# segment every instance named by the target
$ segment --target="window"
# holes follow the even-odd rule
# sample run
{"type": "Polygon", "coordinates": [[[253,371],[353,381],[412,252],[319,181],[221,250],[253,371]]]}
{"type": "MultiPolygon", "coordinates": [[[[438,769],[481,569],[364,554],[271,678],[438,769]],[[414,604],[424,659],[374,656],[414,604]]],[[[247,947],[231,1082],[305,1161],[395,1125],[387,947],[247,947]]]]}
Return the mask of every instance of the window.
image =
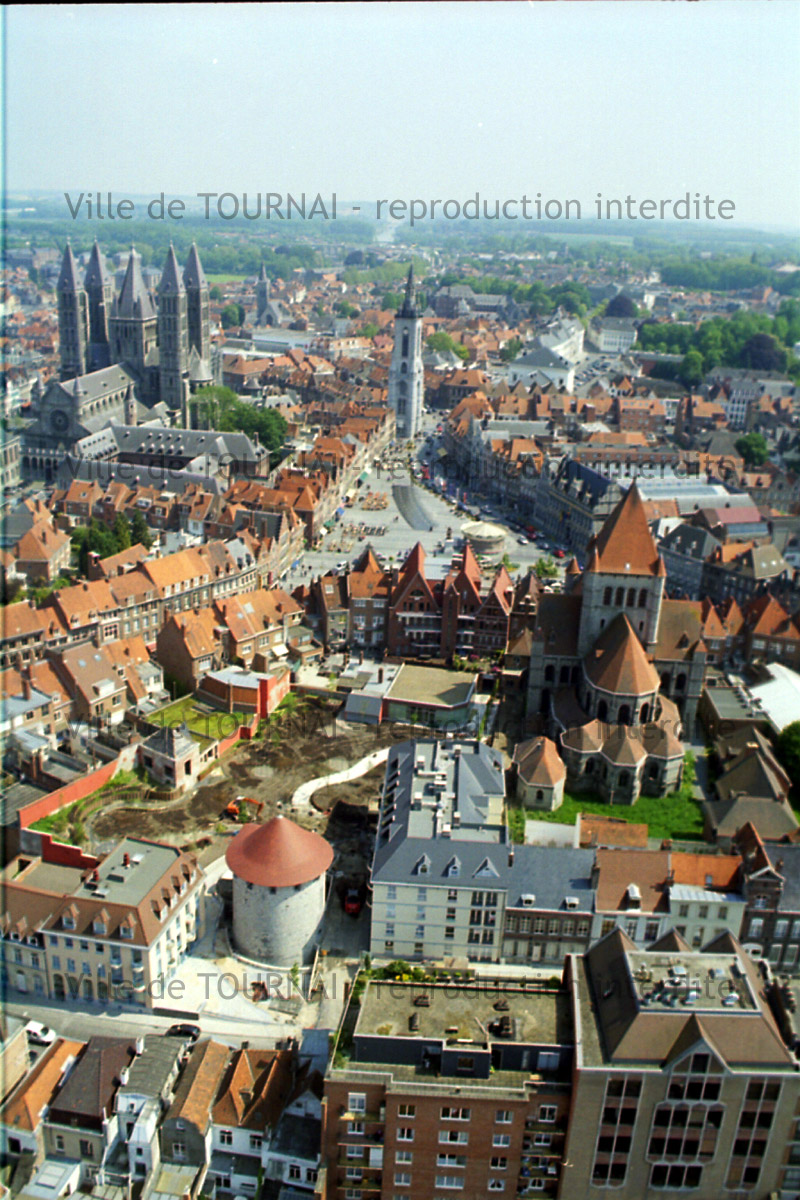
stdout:
{"type": "Polygon", "coordinates": [[[490,1163],[491,1169],[498,1170],[507,1170],[508,1160],[506,1156],[492,1156],[490,1163]]]}
{"type": "Polygon", "coordinates": [[[90,1159],[94,1157],[94,1146],[91,1141],[84,1139],[80,1139],[80,1150],[81,1158],[86,1159],[90,1159]]]}
{"type": "Polygon", "coordinates": [[[454,1154],[450,1153],[439,1153],[437,1157],[437,1166],[442,1167],[466,1167],[467,1159],[465,1155],[454,1154]]]}
{"type": "Polygon", "coordinates": [[[507,1124],[513,1122],[513,1114],[511,1110],[497,1110],[495,1119],[496,1123],[502,1123],[507,1124]]]}
{"type": "Polygon", "coordinates": [[[441,1120],[450,1120],[469,1121],[471,1116],[471,1110],[468,1108],[452,1107],[446,1106],[441,1109],[441,1120]]]}
{"type": "Polygon", "coordinates": [[[505,1181],[498,1179],[491,1179],[488,1183],[488,1191],[501,1192],[505,1190],[505,1181]]]}
{"type": "Polygon", "coordinates": [[[538,1120],[543,1123],[554,1123],[556,1119],[557,1110],[555,1106],[549,1105],[540,1105],[538,1113],[538,1120]]]}
{"type": "Polygon", "coordinates": [[[186,1159],[186,1143],[177,1141],[173,1143],[172,1150],[172,1154],[175,1159],[182,1160],[186,1159]]]}
{"type": "Polygon", "coordinates": [[[537,1147],[549,1147],[552,1142],[552,1135],[548,1133],[536,1133],[534,1136],[534,1145],[537,1147]]]}
{"type": "Polygon", "coordinates": [[[449,1144],[468,1145],[469,1135],[466,1131],[445,1130],[439,1132],[438,1140],[440,1144],[449,1144]]]}
{"type": "Polygon", "coordinates": [[[411,1183],[411,1174],[407,1172],[395,1172],[394,1181],[395,1186],[406,1187],[410,1187],[411,1183]]]}
{"type": "MultiPolygon", "coordinates": [[[[347,1167],[346,1172],[346,1179],[360,1182],[363,1178],[363,1170],[359,1167],[347,1167]]],[[[288,1176],[291,1179],[300,1179],[300,1168],[294,1164],[290,1165],[288,1176]]]]}
{"type": "Polygon", "coordinates": [[[360,1121],[352,1121],[348,1122],[347,1133],[353,1135],[364,1134],[364,1122],[360,1121]]]}
{"type": "Polygon", "coordinates": [[[249,1138],[249,1143],[250,1149],[257,1150],[261,1148],[262,1143],[262,1139],[261,1135],[251,1134],[249,1138]]]}
{"type": "Polygon", "coordinates": [[[414,1129],[411,1127],[399,1127],[397,1133],[397,1140],[400,1141],[412,1142],[414,1139],[414,1129]]]}
{"type": "Polygon", "coordinates": [[[358,1145],[348,1145],[346,1148],[346,1157],[349,1159],[359,1159],[362,1157],[364,1152],[362,1146],[358,1145]]]}
{"type": "Polygon", "coordinates": [[[539,1072],[546,1071],[553,1071],[558,1069],[560,1059],[558,1052],[540,1052],[538,1056],[537,1068],[539,1072]]]}
{"type": "Polygon", "coordinates": [[[498,1148],[506,1148],[510,1146],[510,1135],[506,1134],[497,1134],[493,1136],[492,1146],[498,1148]]]}
{"type": "Polygon", "coordinates": [[[460,1190],[464,1188],[464,1180],[462,1177],[446,1175],[437,1175],[435,1181],[435,1186],[438,1188],[460,1190]]]}
{"type": "Polygon", "coordinates": [[[398,1108],[398,1116],[403,1117],[414,1118],[416,1113],[416,1108],[414,1104],[400,1104],[398,1108]]]}
{"type": "Polygon", "coordinates": [[[457,901],[458,897],[458,893],[457,889],[452,888],[448,889],[447,896],[448,902],[452,902],[457,901]]]}
{"type": "Polygon", "coordinates": [[[396,1164],[411,1164],[413,1160],[413,1153],[408,1150],[397,1150],[395,1157],[396,1164]]]}
{"type": "Polygon", "coordinates": [[[361,1093],[350,1093],[348,1096],[348,1109],[352,1112],[360,1112],[362,1113],[366,1111],[366,1095],[361,1093]]]}

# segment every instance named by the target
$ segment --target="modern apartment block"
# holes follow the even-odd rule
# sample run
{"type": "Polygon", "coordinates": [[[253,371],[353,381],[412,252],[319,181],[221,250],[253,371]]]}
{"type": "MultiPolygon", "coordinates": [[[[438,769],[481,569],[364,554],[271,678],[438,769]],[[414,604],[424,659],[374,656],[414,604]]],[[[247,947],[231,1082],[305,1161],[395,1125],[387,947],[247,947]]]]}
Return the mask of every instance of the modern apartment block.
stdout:
{"type": "Polygon", "coordinates": [[[370,980],[362,997],[352,1036],[352,1056],[347,1064],[328,1068],[323,1097],[323,1157],[327,1165],[322,1186],[324,1200],[404,1200],[408,1198],[482,1200],[489,1196],[557,1195],[570,1102],[570,1083],[573,1053],[569,992],[558,985],[487,981],[457,984],[414,984],[370,980]]]}
{"type": "Polygon", "coordinates": [[[565,1150],[561,1195],[572,1200],[589,1200],[610,1194],[626,1200],[682,1194],[701,1200],[755,1200],[798,1195],[789,1145],[795,1139],[800,1088],[800,1066],[782,1039],[767,1001],[763,974],[729,933],[692,952],[679,936],[671,933],[643,952],[619,929],[594,945],[583,959],[569,959],[565,973],[571,996],[575,1043],[571,1122],[565,1150]]]}

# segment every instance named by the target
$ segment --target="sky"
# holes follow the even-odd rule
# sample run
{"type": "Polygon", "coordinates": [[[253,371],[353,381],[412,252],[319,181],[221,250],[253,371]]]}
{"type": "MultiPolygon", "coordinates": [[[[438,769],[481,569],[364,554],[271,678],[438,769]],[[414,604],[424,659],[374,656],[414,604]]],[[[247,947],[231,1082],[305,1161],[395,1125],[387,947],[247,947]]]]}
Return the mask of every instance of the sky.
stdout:
{"type": "Polygon", "coordinates": [[[597,195],[671,200],[688,192],[734,201],[737,225],[797,228],[800,221],[800,6],[795,0],[666,0],[556,0],[550,3],[500,2],[194,5],[8,6],[5,11],[6,191],[113,192],[114,196],[224,192],[333,193],[345,200],[481,198],[536,197],[592,202],[597,195]]]}

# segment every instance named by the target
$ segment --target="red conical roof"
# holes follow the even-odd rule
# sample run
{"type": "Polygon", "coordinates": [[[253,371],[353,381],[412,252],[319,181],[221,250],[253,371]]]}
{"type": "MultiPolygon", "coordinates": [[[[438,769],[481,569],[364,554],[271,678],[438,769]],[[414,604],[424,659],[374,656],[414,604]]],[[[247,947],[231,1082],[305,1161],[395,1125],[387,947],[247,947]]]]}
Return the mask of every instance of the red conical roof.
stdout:
{"type": "Polygon", "coordinates": [[[659,575],[661,571],[660,557],[648,523],[644,505],[636,483],[634,482],[612,512],[596,538],[595,545],[598,561],[597,569],[604,573],[640,575],[659,575]]]}
{"type": "Polygon", "coordinates": [[[288,887],[306,883],[323,875],[331,865],[334,851],[331,845],[316,833],[302,828],[287,818],[277,815],[265,824],[247,823],[233,840],[226,851],[226,863],[237,878],[264,887],[288,887]]]}

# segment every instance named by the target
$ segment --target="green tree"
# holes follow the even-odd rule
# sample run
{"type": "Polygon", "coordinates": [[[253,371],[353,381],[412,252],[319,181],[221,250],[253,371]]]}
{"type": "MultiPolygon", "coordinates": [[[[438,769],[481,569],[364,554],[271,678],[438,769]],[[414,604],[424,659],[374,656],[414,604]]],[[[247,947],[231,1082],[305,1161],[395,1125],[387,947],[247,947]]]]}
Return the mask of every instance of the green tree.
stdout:
{"type": "Polygon", "coordinates": [[[359,336],[370,339],[374,338],[379,331],[378,325],[373,322],[367,322],[358,332],[359,336]]]}
{"type": "Polygon", "coordinates": [[[779,736],[777,744],[778,756],[789,775],[796,795],[800,794],[800,720],[793,722],[785,727],[779,736]]]}
{"type": "Polygon", "coordinates": [[[219,430],[223,428],[222,422],[232,405],[238,403],[237,394],[230,388],[218,385],[210,385],[199,389],[192,397],[192,402],[196,407],[198,415],[202,416],[207,428],[219,430]]]}
{"type": "Polygon", "coordinates": [[[759,370],[774,372],[784,372],[788,357],[786,349],[778,344],[775,338],[769,334],[759,332],[749,338],[742,348],[740,354],[740,363],[742,367],[759,370]]]}
{"type": "Polygon", "coordinates": [[[605,311],[605,316],[609,317],[624,318],[634,318],[638,316],[638,310],[636,305],[631,298],[622,292],[615,296],[607,303],[605,311]]]}
{"type": "Polygon", "coordinates": [[[680,379],[688,388],[697,385],[702,380],[704,363],[702,354],[697,350],[692,349],[687,352],[684,357],[680,367],[680,379]]]}
{"type": "Polygon", "coordinates": [[[127,517],[122,513],[118,513],[114,521],[113,530],[119,552],[130,548],[132,544],[131,537],[131,529],[127,517]]]}
{"type": "Polygon", "coordinates": [[[241,326],[243,324],[245,315],[243,305],[232,302],[223,308],[220,318],[223,330],[241,326]]]}
{"type": "Polygon", "coordinates": [[[210,288],[209,295],[210,300],[217,302],[221,301],[223,297],[223,294],[219,286],[215,285],[210,288]]]}
{"type": "Polygon", "coordinates": [[[500,357],[502,361],[509,362],[516,358],[522,347],[522,342],[520,338],[516,337],[508,342],[500,351],[500,357]]]}
{"type": "Polygon", "coordinates": [[[737,450],[748,466],[758,467],[768,460],[768,447],[765,438],[760,433],[752,432],[738,439],[735,444],[737,450]]]}
{"type": "Polygon", "coordinates": [[[140,544],[144,546],[148,549],[152,546],[153,541],[153,537],[141,512],[135,508],[130,523],[132,544],[140,544]]]}
{"type": "Polygon", "coordinates": [[[558,567],[551,557],[543,557],[536,562],[535,571],[538,578],[547,578],[556,576],[558,573],[558,567]]]}

